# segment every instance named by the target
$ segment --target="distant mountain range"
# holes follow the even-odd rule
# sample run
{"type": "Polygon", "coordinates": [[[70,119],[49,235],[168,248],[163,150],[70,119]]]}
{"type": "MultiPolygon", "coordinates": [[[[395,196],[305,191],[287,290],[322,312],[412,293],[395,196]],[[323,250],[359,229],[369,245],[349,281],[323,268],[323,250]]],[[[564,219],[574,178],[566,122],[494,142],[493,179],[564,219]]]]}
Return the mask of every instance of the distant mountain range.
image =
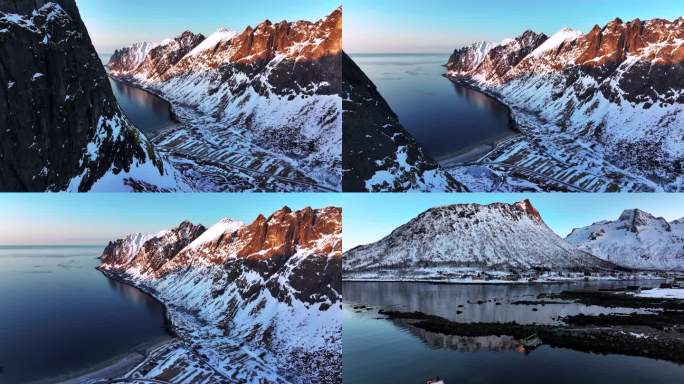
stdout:
{"type": "Polygon", "coordinates": [[[176,228],[149,235],[136,234],[110,243],[102,253],[99,269],[112,278],[126,282],[152,294],[166,306],[171,324],[185,345],[172,354],[176,362],[151,360],[150,365],[157,367],[154,373],[176,363],[180,368],[173,373],[174,377],[203,378],[199,363],[208,363],[214,371],[210,383],[221,383],[225,381],[291,383],[341,383],[341,210],[337,208],[291,210],[286,207],[268,217],[260,216],[249,225],[225,218],[209,229],[185,221],[176,228]]]}
{"type": "Polygon", "coordinates": [[[154,139],[157,145],[181,171],[195,189],[207,190],[341,190],[342,135],[341,56],[342,9],[338,8],[328,16],[317,22],[302,21],[273,23],[267,20],[240,33],[221,28],[208,37],[187,31],[175,38],[155,43],[143,43],[116,50],[107,65],[111,77],[156,92],[169,101],[181,125],[154,139]]]}
{"type": "Polygon", "coordinates": [[[422,213],[384,238],[374,243],[357,247],[345,252],[343,262],[344,278],[355,280],[520,280],[526,276],[543,279],[583,278],[585,274],[609,277],[618,274],[642,271],[684,271],[684,220],[667,221],[637,209],[625,211],[617,221],[602,221],[583,228],[576,229],[564,240],[545,224],[539,212],[527,200],[512,204],[497,203],[486,205],[462,204],[433,208],[422,213]]]}
{"type": "MultiPolygon", "coordinates": [[[[447,64],[448,76],[457,83],[479,89],[500,99],[511,107],[524,138],[513,143],[482,162],[485,167],[488,163],[507,164],[544,189],[563,189],[593,191],[650,191],[657,190],[678,191],[684,188],[681,177],[684,154],[684,62],[684,17],[671,21],[656,19],[645,21],[637,19],[626,23],[617,18],[603,27],[596,26],[586,34],[565,28],[552,36],[527,31],[520,36],[497,43],[478,43],[454,51],[447,64]]],[[[457,179],[462,170],[453,172],[457,179]]]]}
{"type": "Polygon", "coordinates": [[[675,270],[684,271],[684,220],[680,219],[668,223],[664,218],[654,216],[638,209],[631,209],[623,212],[617,220],[597,222],[589,226],[573,230],[566,240],[581,249],[613,263],[627,267],[638,269],[655,270],[675,270]]]}
{"type": "Polygon", "coordinates": [[[485,274],[488,279],[507,278],[532,272],[607,273],[615,270],[616,266],[579,249],[558,236],[545,224],[540,215],[528,200],[514,204],[497,203],[488,205],[466,204],[432,208],[394,230],[391,234],[377,242],[346,251],[343,260],[344,277],[351,279],[409,280],[418,279],[442,280],[449,279],[472,279],[485,274]]]}

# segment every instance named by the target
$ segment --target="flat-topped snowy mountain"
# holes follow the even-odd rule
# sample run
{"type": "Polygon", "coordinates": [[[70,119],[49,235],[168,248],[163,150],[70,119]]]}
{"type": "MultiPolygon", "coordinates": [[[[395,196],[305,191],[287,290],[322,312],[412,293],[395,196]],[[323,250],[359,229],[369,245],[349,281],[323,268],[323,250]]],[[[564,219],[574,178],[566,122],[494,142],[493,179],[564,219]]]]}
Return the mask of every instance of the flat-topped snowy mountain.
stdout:
{"type": "Polygon", "coordinates": [[[198,190],[341,190],[342,141],[341,58],[342,9],[338,8],[328,16],[316,22],[301,21],[273,23],[267,20],[240,33],[222,28],[208,37],[187,31],[175,38],[156,43],[139,44],[116,51],[107,65],[112,77],[150,90],[170,101],[181,126],[165,132],[154,140],[162,150],[170,154],[174,163],[198,190]]]}
{"type": "Polygon", "coordinates": [[[613,265],[576,248],[554,233],[544,222],[539,214],[528,200],[514,204],[497,203],[488,205],[468,204],[432,208],[394,230],[390,235],[375,243],[358,247],[345,252],[343,263],[344,277],[352,279],[437,279],[458,278],[463,274],[485,272],[495,275],[525,274],[532,271],[575,272],[594,272],[613,269],[613,265]]]}
{"type": "Polygon", "coordinates": [[[544,173],[543,164],[560,158],[569,165],[549,176],[591,191],[616,190],[679,190],[683,188],[680,163],[684,160],[684,145],[680,145],[684,130],[684,17],[671,21],[656,19],[645,21],[637,19],[626,23],[617,18],[603,27],[595,26],[588,34],[565,28],[550,37],[528,31],[519,37],[494,44],[479,43],[455,51],[447,64],[449,77],[455,81],[479,88],[498,97],[513,108],[524,134],[530,136],[528,149],[524,152],[510,153],[508,158],[524,158],[516,165],[527,167],[538,173],[544,173]]]}
{"type": "Polygon", "coordinates": [[[574,229],[565,239],[580,248],[612,263],[626,267],[645,270],[677,270],[684,271],[684,221],[680,220],[668,222],[663,217],[656,217],[639,209],[625,210],[616,221],[602,221],[583,228],[574,229]]]}
{"type": "Polygon", "coordinates": [[[206,357],[199,359],[186,349],[178,350],[173,364],[165,360],[151,363],[158,367],[182,366],[174,375],[200,378],[205,371],[196,367],[199,362],[213,367],[215,380],[209,382],[223,383],[227,377],[240,382],[338,383],[341,379],[341,212],[340,208],[306,209],[294,212],[286,207],[267,217],[261,215],[249,225],[228,219],[222,220],[209,229],[187,222],[174,229],[147,236],[135,235],[110,243],[103,252],[99,269],[115,279],[120,279],[151,293],[168,307],[170,320],[181,339],[200,355],[206,357]],[[182,365],[189,361],[195,364],[182,365]]]}
{"type": "Polygon", "coordinates": [[[374,192],[425,191],[429,192],[448,191],[464,191],[463,187],[434,161],[402,126],[397,116],[379,93],[376,87],[350,57],[343,53],[343,134],[343,190],[349,192],[374,192]]]}
{"type": "Polygon", "coordinates": [[[105,71],[91,42],[74,0],[45,0],[23,1],[0,0],[0,110],[0,191],[13,191],[170,191],[187,189],[179,174],[125,116],[114,97],[105,71]]]}

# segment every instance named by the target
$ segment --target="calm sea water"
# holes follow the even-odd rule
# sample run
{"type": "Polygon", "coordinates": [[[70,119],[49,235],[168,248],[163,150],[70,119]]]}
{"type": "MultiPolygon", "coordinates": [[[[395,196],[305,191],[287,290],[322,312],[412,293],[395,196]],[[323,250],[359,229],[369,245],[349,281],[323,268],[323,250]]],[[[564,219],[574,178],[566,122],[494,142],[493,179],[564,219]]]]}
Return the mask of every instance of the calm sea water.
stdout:
{"type": "Polygon", "coordinates": [[[160,341],[168,337],[164,324],[163,307],[149,296],[134,288],[111,281],[95,269],[102,246],[91,247],[81,246],[0,246],[0,368],[0,383],[25,383],[40,380],[51,380],[95,367],[144,345],[160,341]]]}
{"type": "MultiPolygon", "coordinates": [[[[170,104],[163,99],[149,92],[138,88],[129,86],[123,83],[110,78],[112,89],[117,100],[131,122],[143,132],[148,138],[152,139],[164,130],[176,124],[171,117],[170,104]]],[[[105,65],[109,60],[111,54],[104,54],[99,56],[105,65]]]]}
{"type": "MultiPolygon", "coordinates": [[[[554,316],[572,314],[577,311],[577,304],[537,306],[539,312],[533,311],[531,306],[516,306],[504,304],[519,300],[532,300],[540,293],[592,287],[616,287],[634,283],[618,282],[542,285],[441,285],[410,283],[353,283],[345,282],[343,286],[344,303],[343,310],[343,377],[345,383],[424,383],[429,377],[440,376],[447,384],[504,383],[582,383],[587,384],[612,382],[621,383],[666,383],[679,382],[684,375],[684,367],[673,363],[645,358],[614,355],[600,355],[544,346],[528,354],[521,354],[515,351],[516,341],[507,337],[489,337],[475,338],[448,336],[426,332],[398,321],[378,320],[376,311],[355,311],[353,305],[372,305],[375,309],[382,308],[424,312],[467,322],[514,321],[531,322],[545,319],[551,323],[550,314],[555,311],[554,316]],[[490,300],[505,303],[497,307],[490,300]],[[475,304],[480,299],[486,304],[475,304]]],[[[656,286],[659,282],[642,282],[643,286],[656,286]]],[[[599,310],[585,308],[583,312],[594,312],[599,310]]]]}
{"type": "Polygon", "coordinates": [[[390,105],[406,129],[410,132],[432,157],[439,161],[455,153],[459,153],[471,148],[484,145],[491,146],[497,141],[515,133],[509,126],[509,117],[507,108],[497,101],[481,93],[454,84],[442,75],[447,71],[443,66],[448,60],[449,54],[357,54],[351,56],[375,84],[380,92],[390,105]]]}

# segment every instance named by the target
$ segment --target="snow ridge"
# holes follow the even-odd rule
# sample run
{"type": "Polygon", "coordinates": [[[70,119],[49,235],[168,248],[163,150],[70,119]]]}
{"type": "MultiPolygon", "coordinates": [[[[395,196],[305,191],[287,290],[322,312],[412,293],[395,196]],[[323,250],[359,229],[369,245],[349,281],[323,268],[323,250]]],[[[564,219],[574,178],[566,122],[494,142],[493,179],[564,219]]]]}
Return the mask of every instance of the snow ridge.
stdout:
{"type": "Polygon", "coordinates": [[[623,212],[616,221],[601,221],[586,227],[574,229],[566,238],[568,242],[607,261],[626,267],[643,270],[678,271],[684,271],[684,221],[680,220],[668,222],[663,217],[656,217],[646,212],[636,209],[631,209],[623,212]]]}
{"type": "MultiPolygon", "coordinates": [[[[312,382],[335,383],[340,382],[341,346],[341,212],[338,208],[306,209],[294,212],[286,207],[268,217],[260,216],[249,225],[226,218],[208,229],[185,222],[177,228],[152,236],[134,235],[111,243],[103,253],[100,269],[109,275],[123,280],[152,293],[168,307],[170,318],[181,338],[195,347],[223,377],[243,382],[306,383],[312,382]]],[[[198,373],[185,366],[178,375],[185,377],[198,373]]]]}
{"type": "Polygon", "coordinates": [[[429,279],[433,280],[458,279],[465,274],[491,273],[505,275],[523,274],[535,270],[579,272],[586,272],[612,269],[612,265],[578,249],[555,234],[544,222],[529,201],[512,204],[497,203],[488,205],[467,204],[433,208],[394,230],[390,235],[375,243],[358,247],[345,252],[343,264],[345,278],[358,279],[429,279]]]}

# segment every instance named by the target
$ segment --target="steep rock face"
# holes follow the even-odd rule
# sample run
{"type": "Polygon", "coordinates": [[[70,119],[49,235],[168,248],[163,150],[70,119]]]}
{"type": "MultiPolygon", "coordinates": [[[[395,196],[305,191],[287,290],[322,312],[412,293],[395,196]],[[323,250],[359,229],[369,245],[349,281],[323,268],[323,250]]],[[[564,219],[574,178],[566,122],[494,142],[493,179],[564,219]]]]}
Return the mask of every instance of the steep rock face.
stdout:
{"type": "Polygon", "coordinates": [[[186,223],[174,230],[160,233],[139,246],[136,241],[119,240],[110,244],[103,254],[100,270],[151,291],[172,310],[170,315],[184,337],[194,343],[226,377],[239,377],[247,381],[257,381],[269,376],[269,382],[278,382],[282,379],[297,383],[318,382],[340,382],[341,346],[341,212],[340,208],[306,209],[294,212],[286,207],[267,217],[261,215],[249,226],[226,218],[208,229],[186,223]],[[235,350],[234,345],[243,343],[252,351],[243,357],[244,349],[235,350]],[[247,360],[238,367],[230,362],[238,356],[247,360]],[[187,319],[183,313],[194,313],[193,320],[187,319]]]}
{"type": "Polygon", "coordinates": [[[684,223],[680,220],[669,223],[662,217],[656,217],[639,209],[625,210],[616,221],[601,221],[586,227],[575,229],[567,236],[566,240],[574,245],[603,259],[625,267],[648,270],[684,270],[684,223]]]}
{"type": "Polygon", "coordinates": [[[345,252],[343,268],[346,277],[355,278],[360,276],[386,279],[431,277],[438,278],[468,269],[494,272],[509,271],[517,273],[537,269],[541,270],[587,272],[611,269],[613,265],[577,249],[554,233],[543,221],[539,214],[529,201],[512,204],[497,203],[484,206],[475,204],[455,205],[430,209],[393,231],[390,235],[375,243],[358,247],[345,252]]]}
{"type": "Polygon", "coordinates": [[[143,43],[133,47],[125,48],[121,51],[116,51],[108,63],[108,67],[114,74],[128,70],[135,71],[137,75],[150,79],[157,79],[162,82],[168,80],[169,75],[167,74],[181,59],[206,39],[202,34],[195,34],[189,31],[185,31],[173,39],[167,39],[160,43],[143,43]],[[136,67],[135,62],[142,56],[142,60],[136,67]],[[120,58],[116,55],[120,52],[120,58]],[[130,64],[126,65],[128,61],[130,64]]]}
{"type": "MultiPolygon", "coordinates": [[[[481,54],[476,46],[455,51],[448,63],[448,76],[458,82],[465,82],[497,95],[514,108],[535,113],[548,123],[529,132],[540,137],[562,133],[572,135],[617,166],[654,181],[666,190],[681,190],[681,164],[684,154],[681,138],[684,134],[684,50],[684,17],[671,22],[660,19],[642,21],[638,19],[628,22],[615,19],[602,28],[597,26],[587,33],[564,29],[547,39],[543,34],[528,40],[533,50],[507,50],[513,39],[489,49],[483,60],[479,62],[470,58],[481,54]]],[[[530,31],[515,40],[518,45],[530,31]]]]}
{"type": "Polygon", "coordinates": [[[104,69],[93,47],[74,0],[34,1],[1,0],[0,8],[0,190],[9,191],[167,190],[180,188],[173,169],[160,158],[151,144],[127,119],[120,109],[113,95],[104,69]]]}
{"type": "Polygon", "coordinates": [[[390,191],[464,191],[463,187],[458,183],[425,153],[423,149],[401,125],[398,118],[370,80],[348,55],[343,54],[343,190],[349,192],[367,191],[371,192],[390,191]]]}
{"type": "Polygon", "coordinates": [[[262,172],[273,173],[277,176],[291,178],[297,173],[324,187],[337,190],[341,189],[341,165],[342,125],[340,92],[341,80],[341,46],[342,12],[341,7],[317,22],[301,21],[272,23],[266,19],[255,28],[248,27],[240,34],[222,28],[207,38],[187,32],[175,39],[159,43],[145,54],[142,48],[125,48],[108,63],[111,75],[118,79],[131,82],[161,94],[177,108],[190,105],[195,112],[183,114],[187,125],[200,127],[216,138],[212,140],[186,132],[174,132],[165,140],[159,140],[172,151],[180,147],[193,149],[197,152],[210,151],[213,143],[221,141],[223,147],[234,148],[230,153],[206,160],[223,161],[228,158],[232,164],[262,172]],[[141,56],[145,57],[138,66],[130,66],[141,56]]]}
{"type": "Polygon", "coordinates": [[[156,43],[143,42],[134,44],[131,46],[115,50],[108,65],[110,70],[117,71],[127,71],[132,70],[141,65],[147,55],[152,49],[160,45],[156,43]]]}

